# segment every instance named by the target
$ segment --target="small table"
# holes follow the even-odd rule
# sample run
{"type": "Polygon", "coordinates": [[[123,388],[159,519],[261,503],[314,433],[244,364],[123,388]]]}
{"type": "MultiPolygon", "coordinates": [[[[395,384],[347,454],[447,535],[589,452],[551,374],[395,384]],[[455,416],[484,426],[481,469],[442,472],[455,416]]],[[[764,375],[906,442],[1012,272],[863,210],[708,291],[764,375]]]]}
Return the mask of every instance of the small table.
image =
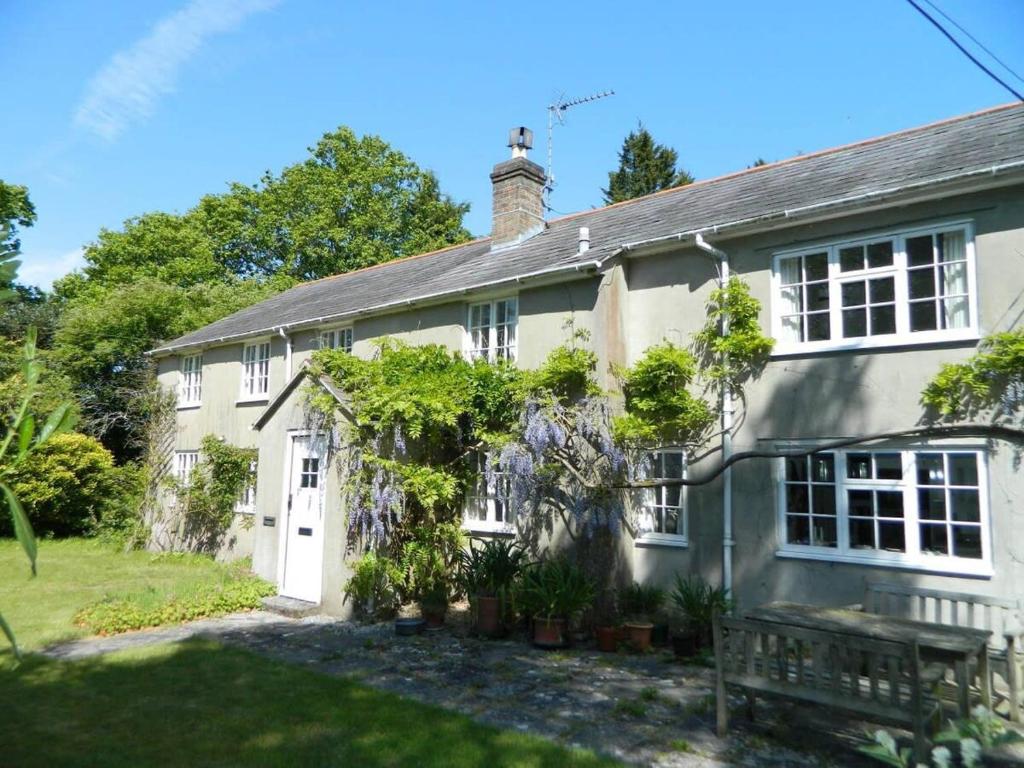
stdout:
{"type": "Polygon", "coordinates": [[[969,664],[976,662],[982,702],[987,709],[992,709],[991,679],[989,670],[988,645],[992,632],[987,630],[938,624],[867,613],[851,609],[822,607],[788,602],[773,602],[746,612],[746,618],[836,633],[871,637],[875,639],[902,642],[917,641],[922,660],[942,663],[953,666],[956,678],[959,710],[963,717],[969,716],[969,664]]]}

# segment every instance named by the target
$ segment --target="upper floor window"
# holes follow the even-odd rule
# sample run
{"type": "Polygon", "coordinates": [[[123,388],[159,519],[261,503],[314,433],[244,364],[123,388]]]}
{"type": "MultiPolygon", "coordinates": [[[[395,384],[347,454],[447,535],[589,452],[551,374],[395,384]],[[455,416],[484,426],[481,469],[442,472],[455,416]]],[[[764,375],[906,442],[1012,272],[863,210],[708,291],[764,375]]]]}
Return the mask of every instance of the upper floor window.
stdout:
{"type": "Polygon", "coordinates": [[[973,245],[970,227],[965,223],[815,247],[774,256],[773,336],[778,340],[777,353],[864,347],[970,338],[977,335],[977,318],[973,245]]]}
{"type": "Polygon", "coordinates": [[[266,395],[269,390],[269,372],[271,347],[270,342],[259,342],[251,344],[247,344],[243,347],[242,398],[255,398],[266,395]]]}
{"type": "Polygon", "coordinates": [[[186,355],[181,358],[178,400],[179,406],[186,406],[199,405],[201,401],[202,373],[202,354],[186,355]]]}
{"type": "Polygon", "coordinates": [[[350,327],[321,331],[319,335],[319,349],[340,349],[351,354],[353,345],[353,329],[350,327]]]}
{"type": "Polygon", "coordinates": [[[516,297],[473,304],[469,307],[468,337],[470,355],[473,359],[482,358],[493,362],[500,359],[515,360],[516,356],[518,310],[516,297]]]}
{"type": "MultiPolygon", "coordinates": [[[[686,544],[687,524],[683,501],[683,487],[678,484],[666,484],[643,489],[643,503],[639,526],[641,539],[676,544],[686,544]]],[[[686,462],[684,452],[676,449],[665,449],[650,453],[648,468],[643,474],[649,479],[658,480],[679,480],[685,477],[686,462]]]]}
{"type": "Polygon", "coordinates": [[[511,514],[506,501],[507,494],[499,491],[508,490],[499,487],[507,481],[505,474],[493,469],[489,473],[487,464],[491,457],[484,453],[473,453],[470,457],[475,473],[473,484],[466,493],[463,517],[463,525],[471,530],[492,531],[512,530],[511,514]]]}
{"type": "Polygon", "coordinates": [[[892,448],[875,450],[850,449],[781,460],[779,498],[782,551],[833,560],[896,564],[961,573],[984,573],[990,558],[984,454],[967,450],[901,450],[892,448]]]}
{"type": "Polygon", "coordinates": [[[175,456],[174,475],[177,480],[184,485],[188,484],[192,472],[198,463],[199,455],[199,451],[176,451],[175,456]]]}

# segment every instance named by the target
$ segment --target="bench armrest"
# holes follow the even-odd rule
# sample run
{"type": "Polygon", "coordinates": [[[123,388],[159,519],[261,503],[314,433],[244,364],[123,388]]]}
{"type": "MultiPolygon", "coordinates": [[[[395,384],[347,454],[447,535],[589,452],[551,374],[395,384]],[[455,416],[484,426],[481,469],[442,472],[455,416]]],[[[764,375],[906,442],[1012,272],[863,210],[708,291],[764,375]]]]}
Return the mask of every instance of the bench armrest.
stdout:
{"type": "Polygon", "coordinates": [[[853,603],[841,606],[840,605],[840,609],[860,612],[864,612],[864,607],[863,603],[853,603]]]}

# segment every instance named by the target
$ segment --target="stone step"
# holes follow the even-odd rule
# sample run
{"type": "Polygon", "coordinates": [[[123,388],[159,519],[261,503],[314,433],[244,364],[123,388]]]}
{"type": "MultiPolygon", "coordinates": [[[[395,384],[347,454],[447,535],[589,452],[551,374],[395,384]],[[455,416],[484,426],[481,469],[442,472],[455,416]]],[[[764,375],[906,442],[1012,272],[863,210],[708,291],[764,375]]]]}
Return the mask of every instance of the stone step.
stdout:
{"type": "Polygon", "coordinates": [[[321,614],[321,608],[320,604],[280,595],[262,598],[261,604],[264,610],[290,618],[302,618],[321,614]]]}

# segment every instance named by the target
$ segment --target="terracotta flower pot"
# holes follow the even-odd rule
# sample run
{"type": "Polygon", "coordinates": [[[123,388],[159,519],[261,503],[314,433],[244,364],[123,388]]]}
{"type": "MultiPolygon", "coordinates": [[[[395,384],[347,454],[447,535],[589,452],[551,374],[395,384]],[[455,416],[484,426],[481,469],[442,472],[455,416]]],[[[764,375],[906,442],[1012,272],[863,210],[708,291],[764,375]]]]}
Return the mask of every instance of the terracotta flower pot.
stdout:
{"type": "Polygon", "coordinates": [[[626,622],[624,625],[627,635],[627,641],[634,650],[638,652],[645,652],[650,648],[651,642],[651,635],[654,625],[648,622],[626,622]]]}
{"type": "Polygon", "coordinates": [[[617,651],[619,640],[619,628],[614,626],[598,626],[596,629],[597,645],[600,652],[613,653],[617,651]]]}
{"type": "Polygon", "coordinates": [[[421,603],[420,606],[422,616],[426,623],[426,629],[437,629],[443,626],[448,606],[445,604],[421,603]]]}
{"type": "Polygon", "coordinates": [[[535,618],[533,625],[533,638],[535,646],[543,648],[562,648],[566,646],[566,629],[567,623],[565,619],[559,618],[535,618]]]}
{"type": "Polygon", "coordinates": [[[499,598],[481,596],[476,599],[477,605],[476,629],[480,634],[491,637],[496,636],[501,630],[500,614],[501,610],[501,602],[499,598]]]}

